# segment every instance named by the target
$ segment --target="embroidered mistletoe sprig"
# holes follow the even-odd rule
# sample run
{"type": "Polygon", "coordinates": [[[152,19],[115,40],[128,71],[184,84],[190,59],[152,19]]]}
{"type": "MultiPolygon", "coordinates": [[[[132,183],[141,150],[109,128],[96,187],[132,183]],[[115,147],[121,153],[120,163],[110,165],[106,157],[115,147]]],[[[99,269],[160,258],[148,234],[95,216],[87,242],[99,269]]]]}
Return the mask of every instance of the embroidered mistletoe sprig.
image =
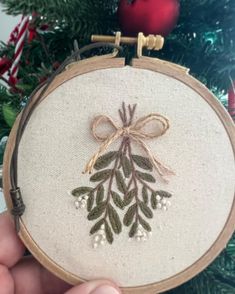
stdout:
{"type": "Polygon", "coordinates": [[[146,240],[152,230],[148,220],[153,217],[153,210],[158,209],[166,210],[171,203],[168,199],[172,195],[165,191],[159,190],[153,187],[156,182],[153,172],[154,166],[162,177],[173,173],[156,159],[143,141],[144,138],[154,138],[163,135],[169,127],[168,120],[158,114],[152,114],[138,120],[133,124],[133,119],[136,108],[135,104],[132,108],[129,104],[127,111],[124,102],[122,108],[119,113],[123,126],[119,129],[114,122],[107,116],[99,116],[93,121],[92,128],[93,134],[96,139],[104,143],[89,162],[85,170],[91,173],[95,168],[96,172],[90,177],[90,182],[97,183],[95,187],[80,187],[73,190],[71,194],[76,198],[75,203],[76,208],[82,207],[87,207],[88,214],[87,219],[95,222],[90,231],[90,235],[95,235],[94,240],[94,247],[105,244],[106,241],[112,244],[114,239],[114,234],[120,234],[122,230],[122,223],[129,228],[129,237],[138,240],[146,240]],[[108,122],[117,130],[109,136],[103,137],[97,134],[97,127],[104,122],[108,122]],[[145,132],[144,127],[151,121],[156,121],[161,123],[162,130],[151,133],[145,132]],[[149,157],[133,154],[132,149],[132,143],[139,143],[149,157]],[[101,155],[107,149],[109,145],[121,137],[122,140],[118,151],[111,151],[101,155]],[[119,217],[118,210],[125,210],[123,221],[119,217]]]}

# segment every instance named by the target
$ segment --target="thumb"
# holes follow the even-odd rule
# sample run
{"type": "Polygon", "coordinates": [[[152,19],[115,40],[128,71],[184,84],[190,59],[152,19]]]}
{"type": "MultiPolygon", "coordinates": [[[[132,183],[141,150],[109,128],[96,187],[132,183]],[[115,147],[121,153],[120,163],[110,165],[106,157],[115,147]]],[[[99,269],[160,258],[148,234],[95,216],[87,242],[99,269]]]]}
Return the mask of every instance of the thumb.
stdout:
{"type": "Polygon", "coordinates": [[[111,281],[101,280],[95,280],[93,281],[87,282],[80,285],[76,286],[72,288],[64,294],[121,294],[121,292],[119,288],[113,283],[111,281]]]}

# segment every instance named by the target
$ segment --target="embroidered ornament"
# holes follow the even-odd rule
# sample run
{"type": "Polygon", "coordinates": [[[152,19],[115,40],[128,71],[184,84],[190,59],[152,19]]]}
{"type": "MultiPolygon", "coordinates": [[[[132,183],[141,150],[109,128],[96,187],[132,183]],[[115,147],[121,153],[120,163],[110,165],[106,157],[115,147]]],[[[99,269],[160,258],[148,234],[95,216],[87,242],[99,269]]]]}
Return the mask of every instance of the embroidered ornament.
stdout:
{"type": "Polygon", "coordinates": [[[153,218],[153,210],[160,209],[167,210],[171,203],[167,199],[172,196],[169,192],[158,190],[152,185],[157,182],[152,170],[155,169],[162,179],[167,182],[165,176],[175,174],[170,169],[161,163],[151,151],[144,140],[157,138],[165,134],[170,127],[168,119],[161,115],[156,113],[150,114],[133,122],[136,109],[136,105],[126,107],[123,102],[122,109],[119,109],[119,114],[122,124],[121,128],[109,117],[104,115],[96,117],[93,122],[91,128],[94,138],[98,141],[102,143],[98,151],[90,160],[86,166],[84,173],[92,173],[94,168],[96,171],[90,178],[90,182],[98,184],[94,187],[79,187],[73,190],[69,194],[75,197],[75,205],[76,209],[86,207],[88,212],[87,220],[96,222],[90,230],[91,235],[95,234],[93,245],[96,249],[99,245],[103,245],[107,242],[112,244],[114,240],[114,234],[121,234],[123,225],[129,227],[129,237],[134,238],[138,241],[146,241],[151,234],[152,229],[149,223],[149,219],[153,218]],[[113,127],[115,131],[109,135],[99,135],[97,129],[102,124],[108,124],[113,127]],[[139,155],[133,154],[132,148],[132,144],[138,144],[148,156],[146,157],[139,155]],[[111,144],[121,138],[121,143],[118,150],[105,153],[111,144]],[[146,129],[151,123],[155,123],[155,129],[151,132],[146,129]],[[119,210],[124,210],[125,212],[123,220],[119,217],[119,210]]]}
{"type": "MultiPolygon", "coordinates": [[[[20,230],[20,237],[28,249],[43,266],[68,283],[75,284],[101,277],[115,281],[125,294],[158,293],[172,289],[196,274],[210,263],[225,246],[234,229],[234,177],[235,173],[234,156],[234,126],[230,117],[209,91],[179,66],[157,59],[152,59],[139,55],[127,67],[123,58],[113,58],[114,54],[107,56],[80,61],[76,64],[73,59],[66,60],[46,83],[34,92],[15,124],[8,141],[4,158],[3,185],[8,209],[14,216],[16,230],[20,230]],[[173,172],[160,161],[169,163],[178,176],[168,178],[173,172]],[[124,98],[131,106],[124,107],[118,112],[124,98]],[[171,191],[174,196],[174,206],[170,210],[171,200],[171,191]],[[156,111],[170,118],[170,123],[164,116],[152,113],[156,111]],[[133,110],[133,119],[129,125],[130,114],[133,110]],[[139,104],[134,110],[134,103],[139,104]],[[95,118],[95,113],[102,114],[95,118]],[[172,179],[167,186],[167,179],[172,179]]],[[[146,39],[146,44],[153,47],[152,38],[146,39]]],[[[85,49],[78,51],[81,56],[85,49]]]]}

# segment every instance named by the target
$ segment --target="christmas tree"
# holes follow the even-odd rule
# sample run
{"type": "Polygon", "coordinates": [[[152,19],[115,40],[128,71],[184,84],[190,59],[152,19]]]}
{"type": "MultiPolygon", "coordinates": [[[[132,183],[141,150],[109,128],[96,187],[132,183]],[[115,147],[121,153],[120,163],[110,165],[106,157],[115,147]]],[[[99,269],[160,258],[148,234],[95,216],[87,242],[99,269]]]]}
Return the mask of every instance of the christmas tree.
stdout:
{"type": "MultiPolygon", "coordinates": [[[[29,23],[29,33],[24,44],[17,79],[10,78],[6,75],[13,61],[15,46],[14,40],[8,44],[0,43],[0,77],[4,82],[0,84],[0,139],[2,143],[0,147],[0,162],[2,162],[5,140],[9,133],[17,114],[21,110],[34,88],[45,80],[74,49],[74,41],[76,40],[79,47],[89,43],[92,34],[112,34],[120,29],[117,14],[118,0],[69,0],[65,1],[57,0],[38,1],[32,0],[0,0],[8,14],[15,15],[25,15],[30,16],[29,23]]],[[[164,47],[160,52],[144,52],[150,56],[154,56],[180,64],[190,69],[190,73],[202,82],[227,106],[225,97],[235,78],[235,28],[234,24],[235,4],[234,0],[181,0],[180,16],[177,25],[171,34],[167,36],[164,47]]],[[[168,293],[200,293],[204,294],[209,293],[235,293],[235,237],[233,237],[227,247],[216,260],[203,272],[195,278],[182,286],[168,293]]],[[[126,56],[133,54],[131,49],[126,47],[124,51],[126,56]]]]}

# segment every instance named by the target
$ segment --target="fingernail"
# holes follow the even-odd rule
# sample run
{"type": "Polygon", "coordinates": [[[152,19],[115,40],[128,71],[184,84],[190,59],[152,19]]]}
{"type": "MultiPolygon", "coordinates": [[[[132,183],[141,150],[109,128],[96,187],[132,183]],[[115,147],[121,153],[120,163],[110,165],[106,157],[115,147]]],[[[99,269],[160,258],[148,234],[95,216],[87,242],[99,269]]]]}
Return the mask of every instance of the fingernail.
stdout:
{"type": "Polygon", "coordinates": [[[97,288],[93,291],[92,290],[91,294],[120,294],[120,292],[116,289],[115,288],[108,285],[103,285],[97,288]]]}

